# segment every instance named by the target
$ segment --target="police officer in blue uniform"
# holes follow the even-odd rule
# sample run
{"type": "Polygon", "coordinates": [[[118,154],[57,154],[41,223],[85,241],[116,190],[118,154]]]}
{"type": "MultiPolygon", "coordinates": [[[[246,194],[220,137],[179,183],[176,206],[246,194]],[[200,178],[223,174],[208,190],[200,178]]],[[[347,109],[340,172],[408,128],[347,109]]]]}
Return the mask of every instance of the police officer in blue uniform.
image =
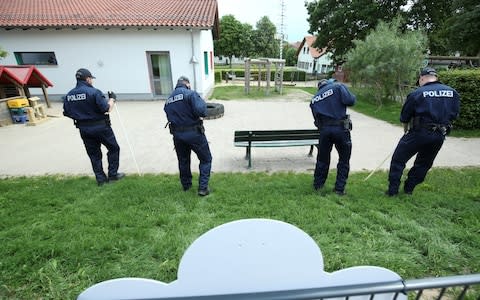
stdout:
{"type": "Polygon", "coordinates": [[[405,134],[400,140],[396,148],[392,157],[389,174],[389,185],[386,195],[390,196],[394,196],[398,194],[402,174],[408,160],[416,154],[417,155],[413,166],[408,173],[408,176],[404,184],[404,192],[407,194],[412,194],[415,187],[419,184],[423,182],[429,169],[431,168],[436,157],[443,144],[446,135],[450,132],[451,122],[457,118],[459,113],[460,97],[456,90],[439,82],[436,70],[429,67],[427,67],[421,70],[418,83],[420,87],[408,95],[405,104],[403,105],[400,117],[400,121],[404,124],[405,134]]]}
{"type": "Polygon", "coordinates": [[[191,90],[190,82],[187,77],[181,76],[178,80],[175,89],[166,101],[164,108],[169,124],[170,132],[173,136],[173,140],[178,160],[179,168],[179,176],[184,191],[189,190],[192,186],[191,159],[191,151],[195,152],[200,162],[199,167],[199,179],[198,196],[205,196],[210,193],[209,186],[209,181],[212,161],[212,157],[206,137],[202,118],[207,116],[207,108],[206,103],[197,92],[191,90]]]}
{"type": "Polygon", "coordinates": [[[76,87],[65,96],[63,105],[64,115],[74,120],[75,126],[79,129],[80,135],[83,141],[88,155],[90,159],[97,183],[100,186],[106,183],[124,178],[125,173],[118,173],[120,149],[110,123],[109,112],[112,110],[116,96],[114,92],[109,92],[109,100],[106,100],[102,92],[92,86],[94,77],[89,70],[82,68],[75,73],[77,82],[76,87]],[[102,154],[101,147],[102,143],[107,148],[108,168],[108,177],[104,172],[102,164],[102,154]]]}
{"type": "Polygon", "coordinates": [[[348,89],[344,84],[339,83],[334,79],[322,80],[318,83],[318,91],[311,101],[310,106],[314,119],[314,123],[320,132],[318,151],[313,184],[315,190],[322,189],[326,180],[328,175],[332,148],[334,144],[339,156],[339,160],[337,166],[337,174],[334,192],[339,195],[345,195],[345,187],[350,168],[349,162],[350,160],[352,147],[350,131],[352,127],[351,121],[349,117],[346,113],[346,107],[355,105],[356,97],[348,89]]]}

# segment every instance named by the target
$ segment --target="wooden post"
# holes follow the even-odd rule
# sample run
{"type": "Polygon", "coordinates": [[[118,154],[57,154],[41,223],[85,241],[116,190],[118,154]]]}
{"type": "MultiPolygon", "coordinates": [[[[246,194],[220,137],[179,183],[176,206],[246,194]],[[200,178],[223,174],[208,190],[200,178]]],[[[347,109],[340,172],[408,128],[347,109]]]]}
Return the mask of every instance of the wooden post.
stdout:
{"type": "Polygon", "coordinates": [[[248,59],[245,59],[245,69],[244,73],[245,79],[244,78],[245,84],[245,93],[248,95],[250,91],[250,58],[246,58],[248,59]]]}
{"type": "Polygon", "coordinates": [[[16,85],[17,90],[20,96],[22,96],[27,98],[24,90],[23,86],[16,85]]]}
{"type": "Polygon", "coordinates": [[[267,71],[266,78],[266,95],[269,95],[270,88],[271,72],[271,64],[270,60],[267,59],[266,68],[266,73],[267,71]]]}
{"type": "Polygon", "coordinates": [[[30,98],[31,96],[30,92],[27,86],[23,86],[22,88],[24,92],[26,98],[30,98]]]}
{"type": "Polygon", "coordinates": [[[263,68],[262,64],[258,63],[256,64],[258,71],[258,75],[257,82],[258,80],[257,87],[258,85],[258,89],[259,91],[261,86],[262,70],[262,66],[263,68]]]}
{"type": "MultiPolygon", "coordinates": [[[[42,90],[45,100],[46,103],[48,108],[52,108],[51,107],[48,97],[46,89],[47,87],[43,82],[42,80],[37,74],[33,73],[33,76],[40,82],[41,86],[40,86],[42,90]]],[[[30,97],[30,95],[27,96],[30,97]]]]}
{"type": "Polygon", "coordinates": [[[42,88],[41,86],[43,93],[43,94],[45,98],[46,103],[48,108],[52,108],[51,107],[50,101],[49,101],[47,92],[46,87],[43,83],[42,86],[42,88]]]}
{"type": "Polygon", "coordinates": [[[276,63],[275,64],[276,68],[275,73],[275,90],[279,92],[281,95],[283,92],[283,69],[284,63],[282,62],[278,62],[276,63]]]}

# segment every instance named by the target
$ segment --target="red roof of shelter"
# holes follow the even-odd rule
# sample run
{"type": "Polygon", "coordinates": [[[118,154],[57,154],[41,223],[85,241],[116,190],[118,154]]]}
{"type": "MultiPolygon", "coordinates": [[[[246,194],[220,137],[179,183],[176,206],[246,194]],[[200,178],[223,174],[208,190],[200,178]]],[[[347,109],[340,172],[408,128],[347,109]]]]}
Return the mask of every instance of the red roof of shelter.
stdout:
{"type": "Polygon", "coordinates": [[[16,0],[12,1],[2,1],[0,15],[0,27],[9,28],[30,28],[35,27],[44,28],[51,27],[55,28],[100,27],[192,27],[218,30],[218,6],[216,0],[97,0],[88,2],[75,0],[16,0]]]}
{"type": "Polygon", "coordinates": [[[53,85],[48,79],[41,74],[35,66],[0,66],[0,84],[13,84],[12,81],[13,81],[23,86],[34,87],[42,87],[43,84],[52,88],[53,85]]]}

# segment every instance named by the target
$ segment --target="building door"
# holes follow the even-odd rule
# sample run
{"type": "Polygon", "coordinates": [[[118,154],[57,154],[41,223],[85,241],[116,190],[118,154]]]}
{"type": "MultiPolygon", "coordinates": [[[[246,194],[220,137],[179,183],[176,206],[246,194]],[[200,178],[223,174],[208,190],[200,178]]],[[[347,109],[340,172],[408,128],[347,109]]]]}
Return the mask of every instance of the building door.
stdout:
{"type": "Polygon", "coordinates": [[[173,88],[170,59],[168,52],[147,52],[147,56],[149,61],[150,74],[150,78],[152,85],[153,92],[154,96],[164,97],[165,98],[169,96],[173,89],[173,88]]]}

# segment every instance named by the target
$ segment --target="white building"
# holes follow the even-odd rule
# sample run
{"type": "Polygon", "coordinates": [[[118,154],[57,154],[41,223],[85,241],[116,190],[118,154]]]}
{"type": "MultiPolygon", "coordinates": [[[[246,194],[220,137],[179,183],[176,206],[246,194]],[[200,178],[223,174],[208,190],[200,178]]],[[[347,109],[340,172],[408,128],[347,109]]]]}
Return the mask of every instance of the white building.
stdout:
{"type": "Polygon", "coordinates": [[[48,89],[49,97],[58,99],[76,85],[75,71],[80,68],[88,68],[96,78],[93,85],[104,92],[112,90],[122,99],[162,99],[167,97],[174,88],[177,78],[183,75],[189,77],[193,87],[202,95],[208,94],[214,86],[214,66],[213,39],[218,37],[219,27],[217,0],[95,0],[84,4],[73,1],[47,0],[38,1],[17,0],[3,2],[0,17],[0,46],[10,54],[0,62],[4,65],[35,65],[40,72],[54,84],[48,89]]]}
{"type": "MultiPolygon", "coordinates": [[[[215,56],[214,59],[214,63],[220,65],[230,65],[230,58],[226,56],[215,56]]],[[[231,59],[231,63],[234,65],[243,65],[245,62],[245,58],[238,58],[234,56],[231,59]]]]}
{"type": "Polygon", "coordinates": [[[331,57],[331,53],[326,52],[326,49],[318,49],[312,46],[316,40],[316,36],[306,36],[302,41],[300,45],[297,50],[297,69],[304,71],[309,74],[325,74],[329,72],[334,70],[333,63],[331,57]]]}

